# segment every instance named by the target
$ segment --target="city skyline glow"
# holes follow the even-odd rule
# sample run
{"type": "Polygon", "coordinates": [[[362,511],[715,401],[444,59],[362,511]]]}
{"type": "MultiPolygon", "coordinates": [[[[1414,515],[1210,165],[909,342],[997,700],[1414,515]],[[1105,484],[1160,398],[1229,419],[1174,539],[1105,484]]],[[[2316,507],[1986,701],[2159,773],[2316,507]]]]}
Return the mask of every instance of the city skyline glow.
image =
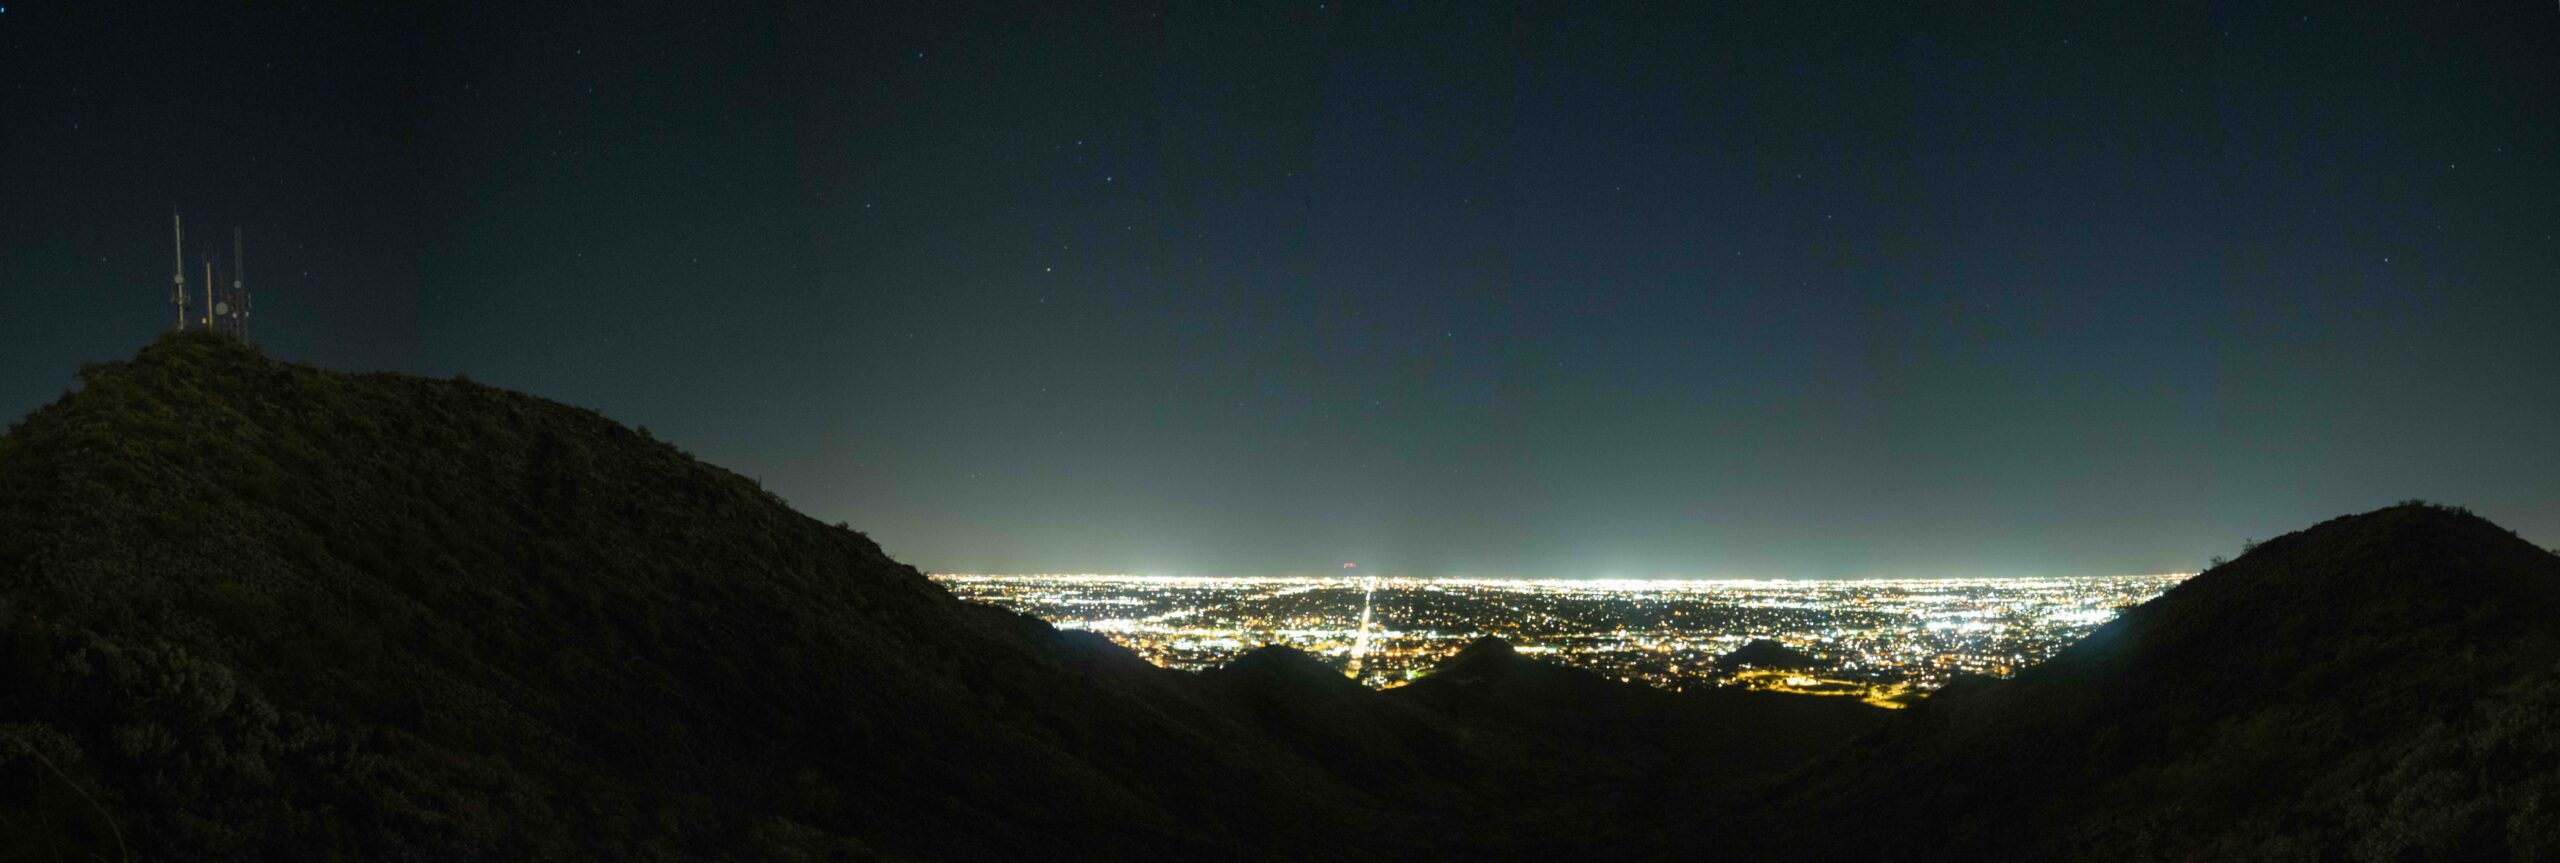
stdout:
{"type": "Polygon", "coordinates": [[[1371,687],[1391,687],[1416,679],[1469,644],[1487,636],[1503,638],[1521,653],[1546,656],[1614,678],[1672,689],[1737,686],[1858,697],[1874,705],[1894,708],[1963,674],[2008,675],[2049,655],[2191,576],[2176,574],[2032,579],[1597,579],[1401,578],[1372,575],[1236,577],[1088,574],[931,576],[957,596],[1036,616],[1059,628],[1101,633],[1162,667],[1197,671],[1218,667],[1259,646],[1280,645],[1301,650],[1371,687]],[[1754,668],[1734,652],[1756,641],[1772,641],[1805,657],[1801,667],[1754,668]]]}

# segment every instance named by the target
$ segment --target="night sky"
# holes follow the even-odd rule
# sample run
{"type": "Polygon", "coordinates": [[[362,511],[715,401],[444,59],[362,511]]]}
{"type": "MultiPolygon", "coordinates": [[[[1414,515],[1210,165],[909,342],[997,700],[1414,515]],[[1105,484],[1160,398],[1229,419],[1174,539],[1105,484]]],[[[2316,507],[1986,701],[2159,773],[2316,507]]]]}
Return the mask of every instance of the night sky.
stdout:
{"type": "Polygon", "coordinates": [[[599,410],[755,478],[818,519],[847,521],[926,570],[1325,574],[1352,560],[1379,574],[1663,577],[2103,574],[2191,570],[2242,542],[2415,496],[2466,505],[2544,545],[2560,544],[2560,17],[2550,0],[2510,4],[1673,3],[687,4],[153,4],[25,0],[0,11],[0,413],[13,418],[61,394],[82,362],[125,357],[169,325],[170,206],[186,211],[192,243],[245,226],[258,339],[271,355],[330,366],[470,377],[599,410]]]}

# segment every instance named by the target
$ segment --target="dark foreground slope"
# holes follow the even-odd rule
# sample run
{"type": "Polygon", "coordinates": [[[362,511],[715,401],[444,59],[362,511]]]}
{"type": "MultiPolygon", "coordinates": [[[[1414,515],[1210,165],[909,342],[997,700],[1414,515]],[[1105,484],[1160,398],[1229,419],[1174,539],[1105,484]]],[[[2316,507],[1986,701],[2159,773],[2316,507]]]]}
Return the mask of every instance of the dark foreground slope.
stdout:
{"type": "Polygon", "coordinates": [[[1477,640],[1417,682],[1385,693],[1389,698],[1574,753],[1566,761],[1594,760],[1628,767],[1635,780],[1618,810],[1629,815],[1657,809],[1662,801],[1682,800],[1701,789],[1734,787],[1744,779],[1788,768],[1883,724],[1892,714],[1852,699],[1796,696],[1725,687],[1677,693],[1610,679],[1590,671],[1527,658],[1496,637],[1477,640]]]}
{"type": "Polygon", "coordinates": [[[1532,659],[1490,636],[1473,643],[1412,684],[1382,693],[1391,701],[1412,705],[1524,748],[1520,761],[1572,767],[1570,773],[1555,772],[1541,794],[1517,802],[1506,820],[1481,828],[1501,838],[1489,848],[1538,860],[1589,855],[1595,842],[1615,847],[1632,837],[1654,835],[1692,823],[1697,805],[1838,748],[1845,742],[1885,724],[1894,714],[1851,699],[1790,695],[1725,688],[1676,693],[1614,680],[1587,670],[1532,659]],[[1580,826],[1595,822],[1609,826],[1599,832],[1580,826]]]}
{"type": "Polygon", "coordinates": [[[1270,651],[1208,677],[1158,669],[1104,640],[955,599],[854,531],[804,518],[750,482],[589,412],[467,382],[334,373],[281,363],[212,337],[165,338],[132,361],[87,368],[82,390],[30,415],[0,440],[0,859],[1163,859],[1397,859],[1467,850],[1508,857],[1527,841],[1619,839],[1626,827],[1581,800],[1588,781],[1624,774],[1617,762],[1542,743],[1523,726],[1450,715],[1355,687],[1290,651],[1270,651]]]}
{"type": "Polygon", "coordinates": [[[1034,859],[1510,859],[1557,854],[1805,859],[2534,859],[2560,856],[2560,559],[2460,511],[2410,505],[2332,521],[2273,541],[2166,594],[2013,681],[1968,685],[1891,716],[1838,699],[1660,692],[1537,661],[1487,640],[1402,690],[1369,693],[1297,652],[1270,648],[1205,676],[1162,670],[1107,641],[955,599],[851,529],[811,522],[747,481],[588,412],[465,382],[319,372],[210,338],[176,337],[83,375],[85,387],[0,435],[0,860],[1034,859]]]}
{"type": "Polygon", "coordinates": [[[0,814],[33,859],[72,847],[116,859],[118,845],[161,858],[521,859],[531,857],[852,854],[1025,857],[1063,846],[1094,855],[1218,854],[1311,845],[1322,820],[1363,829],[1362,796],[1247,731],[1180,676],[994,609],[960,603],[854,531],[809,521],[746,481],[588,412],[470,383],[331,373],[279,363],[215,339],[180,337],[84,373],[85,389],[31,415],[0,446],[0,814]]]}
{"type": "Polygon", "coordinates": [[[1706,845],[1762,857],[1903,859],[2560,860],[2560,558],[2462,510],[2413,504],[2337,519],[2267,542],[2139,607],[2016,679],[1948,689],[1890,730],[1799,773],[1787,785],[1672,843],[1678,857],[1706,845]]]}

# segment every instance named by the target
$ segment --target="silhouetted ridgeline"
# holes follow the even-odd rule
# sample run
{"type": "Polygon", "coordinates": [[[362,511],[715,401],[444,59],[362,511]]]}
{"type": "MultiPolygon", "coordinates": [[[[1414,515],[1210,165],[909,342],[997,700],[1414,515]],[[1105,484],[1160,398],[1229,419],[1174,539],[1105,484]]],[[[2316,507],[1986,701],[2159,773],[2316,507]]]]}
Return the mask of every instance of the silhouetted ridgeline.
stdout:
{"type": "Polygon", "coordinates": [[[1534,660],[1488,640],[1405,689],[1370,693],[1293,650],[1266,648],[1208,675],[1159,670],[1106,640],[953,598],[855,532],[806,519],[747,481],[586,411],[470,383],[334,373],[272,361],[227,340],[177,335],[125,362],[84,369],[82,391],[29,415],[0,444],[0,860],[1028,859],[1043,858],[1386,859],[1592,855],[2203,857],[2551,855],[2560,561],[2475,517],[2400,506],[2276,539],[2145,606],[2017,681],[1976,684],[1898,714],[1831,699],[1749,692],[1665,693],[1534,660]]]}
{"type": "Polygon", "coordinates": [[[1820,668],[1826,664],[1812,656],[1770,639],[1756,639],[1714,660],[1717,667],[1729,670],[1741,668],[1804,670],[1820,668]]]}
{"type": "Polygon", "coordinates": [[[83,389],[33,413],[0,439],[0,819],[0,857],[143,859],[1031,858],[1038,857],[1393,858],[1452,843],[1500,848],[1525,831],[1509,810],[1561,799],[1576,823],[1535,831],[1540,840],[1596,836],[1617,827],[1574,801],[1578,781],[1622,766],[1525,760],[1535,746],[1325,679],[1280,652],[1213,679],[1155,668],[1109,642],[954,598],[856,532],[806,519],[747,481],[591,413],[468,382],[333,373],[269,360],[233,342],[189,335],[164,338],[131,361],[85,368],[83,389]]]}
{"type": "Polygon", "coordinates": [[[2560,859],[2560,558],[2460,509],[2412,503],[2331,521],[2266,542],[2137,608],[2015,679],[1948,688],[1887,730],[1797,773],[1761,805],[1736,808],[1671,843],[1684,851],[1702,844],[1763,857],[1818,859],[2492,860],[2560,859]]]}

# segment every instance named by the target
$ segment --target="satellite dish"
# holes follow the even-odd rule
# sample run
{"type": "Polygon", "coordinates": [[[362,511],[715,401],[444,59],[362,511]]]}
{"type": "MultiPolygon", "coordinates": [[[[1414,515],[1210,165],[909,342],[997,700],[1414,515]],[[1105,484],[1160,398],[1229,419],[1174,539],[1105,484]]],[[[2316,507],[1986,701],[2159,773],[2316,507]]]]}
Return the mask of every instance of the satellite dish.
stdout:
{"type": "Polygon", "coordinates": [[[226,316],[231,313],[227,302],[217,302],[214,307],[214,311],[217,316],[226,316]]]}

